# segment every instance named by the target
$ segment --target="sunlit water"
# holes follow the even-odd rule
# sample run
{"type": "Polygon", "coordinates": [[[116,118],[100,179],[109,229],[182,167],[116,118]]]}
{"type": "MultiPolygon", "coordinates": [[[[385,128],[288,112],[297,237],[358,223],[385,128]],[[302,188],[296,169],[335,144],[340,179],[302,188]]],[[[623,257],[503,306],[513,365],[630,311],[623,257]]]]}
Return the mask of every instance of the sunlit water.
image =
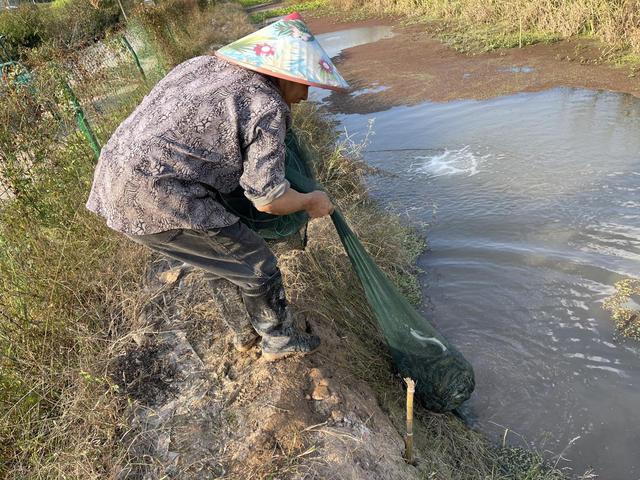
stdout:
{"type": "Polygon", "coordinates": [[[602,301],[613,292],[613,283],[627,276],[640,276],[640,101],[628,95],[563,88],[481,101],[462,101],[397,108],[367,115],[335,115],[354,138],[363,138],[374,118],[374,132],[364,157],[368,163],[394,175],[369,178],[372,195],[426,232],[430,248],[418,261],[424,273],[425,314],[465,355],[475,367],[477,388],[466,410],[479,429],[501,441],[507,427],[509,443],[534,446],[550,458],[563,452],[561,465],[581,474],[590,466],[606,480],[640,479],[640,345],[632,342],[616,343],[611,319],[602,308],[602,301]]]}

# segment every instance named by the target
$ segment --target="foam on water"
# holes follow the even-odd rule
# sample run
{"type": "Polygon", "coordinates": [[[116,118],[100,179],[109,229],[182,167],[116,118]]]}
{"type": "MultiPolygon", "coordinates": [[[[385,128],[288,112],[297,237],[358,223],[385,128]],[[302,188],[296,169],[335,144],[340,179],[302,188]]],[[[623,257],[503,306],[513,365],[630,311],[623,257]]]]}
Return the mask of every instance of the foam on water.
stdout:
{"type": "Polygon", "coordinates": [[[487,159],[489,155],[480,155],[475,152],[468,145],[460,149],[456,149],[452,150],[446,149],[441,153],[430,156],[416,156],[415,158],[418,162],[413,163],[409,169],[413,173],[429,174],[434,177],[449,176],[457,175],[470,176],[476,175],[479,171],[480,165],[487,159]]]}
{"type": "Polygon", "coordinates": [[[381,92],[389,89],[390,87],[382,85],[375,85],[370,88],[368,88],[356,91],[351,94],[354,97],[356,97],[367,94],[372,94],[381,92]]]}

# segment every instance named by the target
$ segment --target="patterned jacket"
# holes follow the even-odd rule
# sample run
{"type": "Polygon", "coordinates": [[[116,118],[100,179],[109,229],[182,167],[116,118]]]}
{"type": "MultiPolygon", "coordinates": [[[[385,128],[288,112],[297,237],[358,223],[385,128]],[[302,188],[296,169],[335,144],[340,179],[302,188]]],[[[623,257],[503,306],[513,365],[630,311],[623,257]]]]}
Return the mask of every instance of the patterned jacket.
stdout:
{"type": "Polygon", "coordinates": [[[238,221],[237,217],[224,209],[215,199],[215,192],[228,193],[241,186],[247,197],[257,206],[270,203],[285,192],[289,185],[284,176],[285,134],[291,122],[290,111],[274,83],[264,75],[230,64],[210,56],[201,56],[189,60],[176,67],[154,87],[135,110],[117,129],[102,150],[95,172],[93,185],[86,207],[105,218],[110,228],[127,234],[140,235],[181,228],[200,230],[228,226],[238,221]]]}

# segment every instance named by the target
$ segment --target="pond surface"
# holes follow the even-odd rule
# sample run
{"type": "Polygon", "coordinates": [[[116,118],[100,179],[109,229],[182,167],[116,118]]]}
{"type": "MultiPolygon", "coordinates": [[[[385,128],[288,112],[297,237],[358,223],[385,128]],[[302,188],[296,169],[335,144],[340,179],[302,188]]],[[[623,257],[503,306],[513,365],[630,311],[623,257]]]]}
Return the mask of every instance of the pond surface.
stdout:
{"type": "Polygon", "coordinates": [[[627,276],[640,276],[640,100],[627,95],[578,89],[559,88],[539,93],[529,93],[483,101],[459,101],[442,104],[427,103],[364,115],[335,115],[350,135],[363,139],[373,119],[374,131],[365,152],[365,161],[394,175],[368,179],[372,195],[425,231],[430,248],[418,261],[424,272],[424,315],[463,352],[475,367],[477,388],[465,410],[479,429],[500,442],[506,432],[510,444],[533,446],[550,458],[562,453],[561,465],[581,474],[590,466],[606,480],[640,479],[640,343],[615,341],[612,320],[602,308],[602,301],[613,292],[613,283],[627,276]]]}

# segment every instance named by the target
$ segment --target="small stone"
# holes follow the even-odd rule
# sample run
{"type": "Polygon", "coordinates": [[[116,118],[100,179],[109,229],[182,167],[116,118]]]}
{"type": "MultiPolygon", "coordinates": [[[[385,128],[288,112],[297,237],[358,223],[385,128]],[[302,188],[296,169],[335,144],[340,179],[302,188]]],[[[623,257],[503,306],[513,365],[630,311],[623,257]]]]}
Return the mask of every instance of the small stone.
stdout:
{"type": "Polygon", "coordinates": [[[165,284],[171,284],[175,283],[179,280],[182,275],[184,271],[182,267],[176,267],[169,270],[162,272],[159,276],[160,281],[165,284]]]}
{"type": "Polygon", "coordinates": [[[324,376],[319,368],[313,368],[309,371],[309,375],[312,379],[317,380],[324,377],[322,376],[324,376]]]}
{"type": "Polygon", "coordinates": [[[313,400],[321,401],[329,398],[331,394],[327,386],[323,385],[317,385],[314,390],[313,389],[312,396],[313,400]]]}
{"type": "Polygon", "coordinates": [[[138,347],[142,347],[144,345],[145,341],[145,333],[140,331],[131,334],[131,337],[138,347]]]}
{"type": "Polygon", "coordinates": [[[344,416],[341,412],[337,410],[333,410],[331,413],[331,417],[334,422],[340,422],[343,420],[344,416]]]}

